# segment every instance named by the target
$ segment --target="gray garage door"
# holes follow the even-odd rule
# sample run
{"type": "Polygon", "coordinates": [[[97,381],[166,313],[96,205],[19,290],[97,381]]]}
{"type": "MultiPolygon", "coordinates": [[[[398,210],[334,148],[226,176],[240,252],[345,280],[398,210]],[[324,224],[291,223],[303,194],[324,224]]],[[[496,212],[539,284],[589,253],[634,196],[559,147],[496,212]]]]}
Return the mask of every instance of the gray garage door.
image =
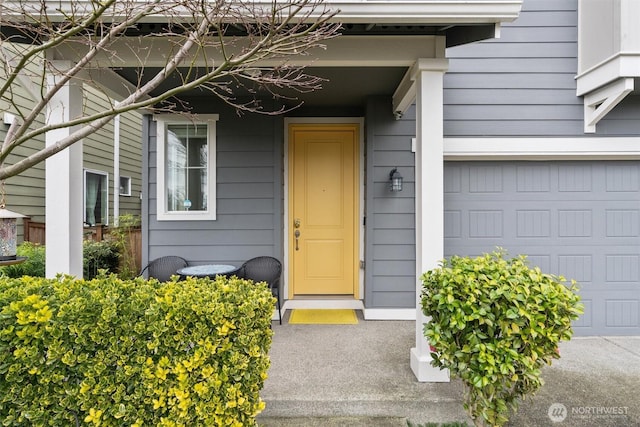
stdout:
{"type": "Polygon", "coordinates": [[[539,266],[543,271],[575,279],[579,282],[586,313],[575,324],[576,335],[640,335],[639,307],[640,301],[640,162],[591,161],[587,162],[447,162],[445,168],[445,255],[478,255],[499,246],[507,249],[510,255],[527,254],[531,264],[539,266]]]}

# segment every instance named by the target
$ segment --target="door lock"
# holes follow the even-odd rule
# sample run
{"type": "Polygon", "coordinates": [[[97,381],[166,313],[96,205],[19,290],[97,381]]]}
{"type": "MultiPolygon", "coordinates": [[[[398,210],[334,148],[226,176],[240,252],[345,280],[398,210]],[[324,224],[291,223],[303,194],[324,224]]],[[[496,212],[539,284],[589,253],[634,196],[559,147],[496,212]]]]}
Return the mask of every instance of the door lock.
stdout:
{"type": "Polygon", "coordinates": [[[294,221],[294,227],[296,228],[300,228],[301,224],[301,222],[299,218],[296,218],[294,221]]]}
{"type": "Polygon", "coordinates": [[[294,234],[295,238],[295,250],[298,251],[299,249],[299,240],[300,234],[301,234],[299,230],[295,230],[294,234]]]}

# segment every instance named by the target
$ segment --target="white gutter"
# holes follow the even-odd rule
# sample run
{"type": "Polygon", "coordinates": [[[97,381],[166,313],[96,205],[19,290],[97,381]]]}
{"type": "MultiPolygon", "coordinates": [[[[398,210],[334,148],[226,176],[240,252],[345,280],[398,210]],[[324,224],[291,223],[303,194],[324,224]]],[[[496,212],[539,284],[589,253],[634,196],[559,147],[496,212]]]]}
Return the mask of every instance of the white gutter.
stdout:
{"type": "MultiPolygon", "coordinates": [[[[322,6],[312,10],[314,2],[307,8],[302,10],[299,15],[302,20],[314,19],[322,14],[326,9],[339,11],[332,21],[345,23],[444,24],[481,24],[513,21],[518,17],[522,6],[522,0],[418,0],[414,1],[406,0],[395,1],[379,0],[356,1],[352,0],[325,0],[322,6]]],[[[57,1],[48,6],[45,2],[47,19],[51,22],[60,22],[68,20],[70,16],[93,12],[94,3],[90,1],[68,1],[57,1]]],[[[32,15],[37,16],[43,4],[40,0],[4,1],[3,15],[14,15],[23,8],[30,11],[32,15]]],[[[150,22],[159,23],[191,18],[193,13],[185,9],[183,13],[177,8],[170,17],[162,14],[146,16],[141,22],[150,22]]],[[[125,2],[122,7],[108,10],[109,16],[115,19],[126,16],[131,3],[125,2]]],[[[253,5],[257,10],[263,3],[265,10],[272,10],[273,0],[253,0],[253,5]]],[[[285,5],[285,1],[275,3],[285,5]]]]}

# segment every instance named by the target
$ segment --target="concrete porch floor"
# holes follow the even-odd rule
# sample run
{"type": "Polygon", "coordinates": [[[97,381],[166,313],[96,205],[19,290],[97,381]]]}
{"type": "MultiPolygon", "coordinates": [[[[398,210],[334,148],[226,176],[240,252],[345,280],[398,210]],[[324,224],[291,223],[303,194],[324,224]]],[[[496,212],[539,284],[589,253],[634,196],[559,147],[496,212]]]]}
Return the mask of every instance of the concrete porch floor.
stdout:
{"type": "MultiPolygon", "coordinates": [[[[463,387],[456,379],[449,383],[419,383],[409,367],[410,350],[415,344],[415,321],[363,321],[361,315],[358,325],[289,325],[287,312],[281,325],[273,321],[274,334],[269,375],[261,394],[267,408],[258,417],[259,426],[351,426],[355,427],[376,426],[406,426],[408,420],[414,423],[465,421],[472,426],[462,406],[463,387]]],[[[640,426],[640,337],[594,337],[590,338],[575,338],[561,345],[562,358],[542,372],[546,383],[536,396],[521,403],[519,412],[511,417],[509,426],[640,426]],[[551,404],[563,404],[568,414],[562,422],[553,422],[549,416],[551,404]],[[605,410],[608,414],[585,413],[605,410]],[[618,410],[606,408],[627,408],[618,410]]]]}

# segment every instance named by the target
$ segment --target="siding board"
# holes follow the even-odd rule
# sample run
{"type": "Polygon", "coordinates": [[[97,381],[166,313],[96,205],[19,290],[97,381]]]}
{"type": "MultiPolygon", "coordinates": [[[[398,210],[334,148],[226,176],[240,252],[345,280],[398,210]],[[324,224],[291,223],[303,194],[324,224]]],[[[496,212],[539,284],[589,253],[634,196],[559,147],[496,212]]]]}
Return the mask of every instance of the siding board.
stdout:
{"type": "MultiPolygon", "coordinates": [[[[506,74],[498,73],[479,73],[469,74],[450,72],[444,76],[445,85],[449,90],[456,89],[523,89],[523,73],[506,74]]],[[[543,73],[531,74],[526,74],[526,89],[547,89],[551,87],[562,89],[576,90],[575,73],[548,72],[543,73]]]]}
{"type": "Polygon", "coordinates": [[[415,291],[411,292],[400,292],[397,291],[393,292],[378,292],[373,296],[372,305],[377,308],[390,308],[407,307],[413,304],[415,307],[415,291]]]}
{"type": "MultiPolygon", "coordinates": [[[[491,105],[502,105],[517,106],[522,105],[528,107],[533,105],[552,106],[559,104],[558,99],[564,99],[563,105],[573,105],[582,106],[581,99],[571,95],[576,94],[573,89],[511,89],[507,91],[500,97],[499,102],[494,101],[491,105]]],[[[495,90],[477,89],[451,89],[446,92],[445,101],[448,105],[458,104],[463,105],[485,105],[495,90]]]]}
{"type": "MultiPolygon", "coordinates": [[[[541,73],[549,73],[550,69],[555,73],[566,73],[575,74],[577,66],[577,58],[549,57],[549,56],[534,58],[514,58],[506,57],[482,58],[451,58],[456,68],[465,69],[473,69],[473,73],[499,73],[503,74],[514,73],[518,73],[525,74],[522,81],[526,88],[526,74],[541,73]]],[[[496,51],[502,46],[496,45],[496,51]]],[[[526,49],[526,46],[520,46],[521,49],[526,49]]]]}
{"type": "Polygon", "coordinates": [[[583,110],[581,105],[554,105],[553,108],[543,108],[539,105],[526,105],[516,110],[499,105],[484,105],[480,107],[473,105],[452,105],[448,107],[447,118],[469,117],[475,120],[490,120],[495,118],[496,116],[501,115],[503,120],[516,120],[521,119],[523,115],[536,120],[574,120],[577,114],[581,114],[583,110]]]}

